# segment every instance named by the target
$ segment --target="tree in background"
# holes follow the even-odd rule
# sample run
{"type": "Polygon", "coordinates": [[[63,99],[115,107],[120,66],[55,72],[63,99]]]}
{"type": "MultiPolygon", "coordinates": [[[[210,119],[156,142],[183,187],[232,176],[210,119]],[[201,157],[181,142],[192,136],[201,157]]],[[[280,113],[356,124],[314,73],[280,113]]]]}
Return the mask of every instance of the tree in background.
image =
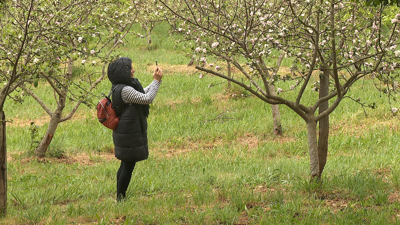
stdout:
{"type": "Polygon", "coordinates": [[[168,11],[163,10],[163,6],[159,4],[158,5],[156,0],[151,1],[145,0],[132,0],[133,6],[135,9],[137,20],[141,27],[144,31],[144,35],[139,33],[136,35],[142,38],[146,38],[147,40],[148,46],[150,46],[152,42],[151,35],[154,28],[156,24],[160,22],[165,21],[166,13],[167,15],[168,11]]]}
{"type": "MultiPolygon", "coordinates": [[[[257,75],[251,60],[248,59],[246,63],[250,68],[251,71],[245,71],[243,66],[239,64],[241,57],[245,56],[255,57],[251,54],[256,53],[249,44],[241,41],[243,37],[247,42],[251,39],[243,33],[243,29],[247,22],[248,17],[247,12],[249,9],[247,4],[239,5],[233,1],[223,1],[216,3],[213,1],[178,1],[161,1],[170,11],[174,16],[167,19],[170,24],[179,24],[179,19],[183,20],[183,23],[176,27],[176,32],[183,34],[191,50],[190,56],[199,63],[197,68],[205,72],[209,72],[206,68],[215,66],[215,71],[221,70],[221,66],[208,61],[206,55],[212,55],[226,62],[229,69],[226,76],[221,77],[228,81],[228,85],[234,81],[231,75],[231,64],[251,79],[257,75]],[[229,33],[228,29],[236,30],[244,34],[229,33]]],[[[281,64],[283,58],[283,54],[275,65],[269,68],[264,64],[263,72],[264,78],[273,81],[264,83],[271,96],[277,96],[273,80],[281,64]]],[[[278,104],[271,104],[273,117],[274,134],[278,135],[282,134],[281,118],[278,104]]],[[[258,54],[268,55],[271,54],[272,48],[268,46],[258,54]]],[[[251,32],[259,32],[259,27],[251,32]]],[[[249,84],[249,89],[254,84],[249,84]]]]}
{"type": "Polygon", "coordinates": [[[133,8],[128,1],[92,0],[64,1],[22,0],[20,1],[7,1],[2,6],[0,14],[0,75],[1,83],[5,83],[0,90],[0,114],[2,118],[0,129],[0,209],[5,213],[7,201],[6,146],[4,104],[8,96],[19,87],[35,98],[51,117],[49,127],[45,136],[36,152],[39,156],[43,156],[53,136],[58,123],[70,119],[80,104],[85,102],[88,94],[101,80],[105,74],[104,65],[102,72],[95,71],[95,67],[85,66],[78,78],[72,77],[73,63],[84,64],[94,64],[107,63],[115,47],[121,40],[134,21],[134,17],[131,13],[133,8]],[[39,84],[39,80],[46,80],[54,90],[57,106],[53,112],[35,93],[35,89],[39,84]],[[75,106],[68,116],[63,117],[62,115],[67,99],[76,102],[75,106]]]}
{"type": "Polygon", "coordinates": [[[50,32],[45,29],[51,29],[52,39],[43,33],[33,34],[35,49],[34,66],[38,67],[37,71],[31,79],[26,81],[21,87],[24,91],[35,99],[50,117],[48,128],[36,150],[36,156],[44,157],[59,124],[70,119],[82,103],[87,104],[87,98],[91,91],[99,84],[106,74],[105,65],[112,59],[111,54],[130,29],[135,20],[133,13],[133,8],[128,2],[108,1],[80,1],[71,3],[66,1],[51,3],[41,1],[37,8],[47,9],[39,12],[30,23],[41,27],[41,31],[50,32]],[[38,80],[44,80],[53,88],[56,106],[54,110],[49,106],[50,102],[46,103],[37,93],[38,80]],[[63,115],[66,104],[74,105],[72,109],[67,115],[63,115]],[[96,65],[104,63],[102,72],[96,71],[96,65]],[[80,73],[73,76],[73,70],[80,73]]]}
{"type": "MultiPolygon", "coordinates": [[[[348,92],[353,84],[366,76],[381,77],[391,74],[398,74],[400,50],[397,50],[400,14],[396,15],[387,14],[387,7],[375,8],[369,7],[349,1],[272,1],[258,0],[254,1],[242,0],[201,1],[197,0],[173,0],[168,2],[160,0],[174,14],[179,24],[176,31],[185,35],[194,52],[201,52],[207,55],[199,60],[204,64],[195,67],[199,70],[215,75],[237,84],[268,104],[277,105],[285,105],[298,114],[305,122],[307,126],[311,176],[312,180],[321,176],[327,160],[329,129],[329,114],[333,112],[348,92]],[[209,55],[224,61],[228,61],[241,72],[241,76],[229,77],[220,66],[208,67],[209,55]],[[285,58],[291,61],[290,73],[278,75],[282,68],[267,62],[283,53],[285,58]],[[305,92],[313,92],[312,99],[305,98],[305,92]],[[295,98],[291,98],[286,92],[296,92],[295,98]],[[390,23],[384,23],[386,17],[391,17],[390,23]],[[241,60],[246,62],[246,66],[242,65],[241,60]]],[[[386,86],[396,87],[395,80],[391,80],[386,86]]]]}
{"type": "Polygon", "coordinates": [[[383,5],[387,6],[388,5],[395,5],[400,6],[400,0],[367,0],[365,1],[366,5],[370,6],[372,5],[376,6],[383,5]]]}

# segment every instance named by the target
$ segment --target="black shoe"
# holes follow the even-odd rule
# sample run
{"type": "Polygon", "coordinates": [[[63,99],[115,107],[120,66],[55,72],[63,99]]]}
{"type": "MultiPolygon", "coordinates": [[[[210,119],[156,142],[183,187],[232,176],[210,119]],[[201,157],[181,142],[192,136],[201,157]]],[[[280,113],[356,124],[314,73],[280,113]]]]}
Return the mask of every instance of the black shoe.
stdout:
{"type": "Polygon", "coordinates": [[[123,194],[118,194],[117,197],[117,202],[121,202],[121,201],[125,200],[125,195],[123,194]]]}

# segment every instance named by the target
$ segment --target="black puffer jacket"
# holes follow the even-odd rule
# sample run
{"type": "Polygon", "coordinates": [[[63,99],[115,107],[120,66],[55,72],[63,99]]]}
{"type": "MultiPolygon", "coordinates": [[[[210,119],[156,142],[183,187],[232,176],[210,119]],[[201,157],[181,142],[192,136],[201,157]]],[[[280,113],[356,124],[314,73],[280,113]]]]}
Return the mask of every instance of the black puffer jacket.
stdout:
{"type": "Polygon", "coordinates": [[[115,147],[115,154],[116,158],[126,161],[140,161],[148,158],[147,122],[148,109],[149,105],[129,104],[125,104],[122,100],[121,95],[121,91],[124,86],[131,86],[137,90],[144,93],[143,89],[138,80],[131,77],[132,62],[128,57],[123,57],[108,65],[108,77],[112,84],[112,88],[115,88],[112,96],[112,100],[120,119],[118,126],[113,132],[113,139],[115,147]]]}

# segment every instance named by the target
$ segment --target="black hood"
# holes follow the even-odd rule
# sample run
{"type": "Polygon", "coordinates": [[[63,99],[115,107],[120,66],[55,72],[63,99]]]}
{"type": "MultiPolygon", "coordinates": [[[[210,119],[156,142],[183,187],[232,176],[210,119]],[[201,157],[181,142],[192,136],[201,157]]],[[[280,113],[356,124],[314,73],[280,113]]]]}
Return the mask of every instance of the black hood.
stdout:
{"type": "MultiPolygon", "coordinates": [[[[121,57],[112,63],[109,64],[107,73],[108,77],[112,84],[112,89],[114,89],[115,85],[122,84],[124,84],[132,87],[139,92],[144,93],[145,93],[143,88],[138,79],[136,78],[131,78],[132,60],[129,58],[125,57],[121,57]]],[[[147,118],[149,114],[149,105],[144,105],[134,104],[142,110],[144,114],[147,118]]],[[[117,106],[121,108],[123,104],[121,99],[121,106],[117,106]]],[[[114,99],[114,94],[113,97],[113,102],[115,102],[114,99]]]]}
{"type": "Polygon", "coordinates": [[[132,64],[132,60],[130,58],[126,57],[122,57],[111,63],[109,64],[107,73],[108,77],[112,84],[125,84],[131,86],[132,82],[131,75],[132,64]]]}

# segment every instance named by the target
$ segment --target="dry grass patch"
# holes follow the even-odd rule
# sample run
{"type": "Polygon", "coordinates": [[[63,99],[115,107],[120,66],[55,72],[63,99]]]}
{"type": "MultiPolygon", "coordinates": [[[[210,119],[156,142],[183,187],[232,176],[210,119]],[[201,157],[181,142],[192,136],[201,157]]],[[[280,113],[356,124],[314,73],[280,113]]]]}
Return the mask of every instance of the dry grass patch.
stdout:
{"type": "Polygon", "coordinates": [[[379,120],[375,118],[366,118],[359,121],[359,123],[354,123],[343,121],[331,125],[331,135],[343,134],[347,134],[358,138],[362,136],[364,136],[364,134],[377,129],[385,128],[389,128],[391,130],[389,131],[398,132],[400,131],[400,124],[397,118],[395,117],[391,117],[393,118],[387,118],[387,120],[382,120],[383,118],[379,120]]]}
{"type": "Polygon", "coordinates": [[[328,199],[324,200],[324,206],[329,208],[335,213],[339,211],[343,211],[345,209],[349,206],[349,200],[342,198],[334,197],[336,198],[328,199]]]}
{"type": "Polygon", "coordinates": [[[290,137],[282,135],[277,135],[279,136],[274,136],[272,141],[275,143],[283,144],[286,143],[291,142],[295,142],[296,140],[296,138],[292,137],[290,137]]]}
{"type": "MultiPolygon", "coordinates": [[[[111,153],[102,153],[90,155],[86,153],[78,153],[73,155],[65,156],[64,156],[60,158],[41,158],[34,156],[24,158],[20,159],[22,164],[36,161],[37,162],[44,163],[52,163],[69,164],[73,164],[77,163],[81,165],[91,166],[101,162],[107,161],[111,161],[115,159],[114,153],[109,152],[111,153]]],[[[7,161],[11,161],[14,160],[14,157],[10,156],[7,159],[7,161]]]]}
{"type": "Polygon", "coordinates": [[[222,138],[217,138],[213,140],[208,142],[200,141],[193,141],[189,140],[184,143],[183,146],[181,145],[178,147],[170,146],[166,145],[167,149],[166,148],[167,153],[164,151],[157,149],[153,151],[156,156],[169,158],[186,153],[197,151],[209,151],[214,149],[218,147],[225,146],[228,144],[236,148],[247,148],[248,151],[251,151],[259,147],[259,145],[266,141],[261,139],[257,136],[251,133],[247,133],[239,137],[235,140],[228,142],[222,138]]]}
{"type": "MultiPolygon", "coordinates": [[[[177,73],[181,74],[192,75],[199,71],[193,66],[181,65],[175,65],[163,64],[159,64],[160,68],[163,70],[163,74],[167,76],[177,74],[177,73]]],[[[150,65],[147,70],[149,71],[147,72],[153,73],[154,71],[155,66],[154,65],[150,65]]]]}
{"type": "MultiPolygon", "coordinates": [[[[7,125],[13,127],[26,127],[30,126],[32,122],[36,125],[38,126],[42,126],[45,124],[50,122],[50,116],[43,116],[38,118],[26,119],[18,118],[18,116],[14,117],[10,117],[10,123],[9,121],[7,125]]],[[[78,110],[74,115],[69,121],[78,121],[88,119],[96,119],[97,117],[96,112],[97,114],[96,110],[90,110],[90,112],[89,113],[78,110]]],[[[62,115],[65,116],[67,115],[62,115]]]]}
{"type": "Polygon", "coordinates": [[[390,203],[400,202],[400,195],[398,191],[394,192],[393,192],[389,194],[388,199],[390,203]]]}

